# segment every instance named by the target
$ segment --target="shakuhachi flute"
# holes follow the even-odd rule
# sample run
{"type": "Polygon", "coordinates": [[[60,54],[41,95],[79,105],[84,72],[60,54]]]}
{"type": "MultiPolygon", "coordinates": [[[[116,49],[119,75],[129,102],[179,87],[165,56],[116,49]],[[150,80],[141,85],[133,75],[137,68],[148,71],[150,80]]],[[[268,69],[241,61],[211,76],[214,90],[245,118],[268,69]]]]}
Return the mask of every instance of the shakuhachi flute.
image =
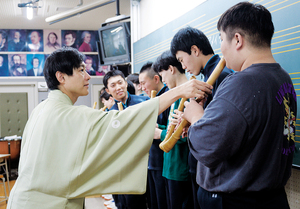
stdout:
{"type": "Polygon", "coordinates": [[[95,109],[97,104],[97,102],[94,102],[93,109],[95,109]]]}
{"type": "Polygon", "coordinates": [[[156,90],[152,90],[151,93],[151,98],[150,96],[151,99],[156,97],[157,91],[156,90]]]}
{"type": "Polygon", "coordinates": [[[123,109],[123,107],[122,102],[119,102],[117,103],[119,111],[122,111],[123,109]]]}
{"type": "MultiPolygon", "coordinates": [[[[170,125],[170,127],[167,133],[167,134],[164,139],[159,145],[159,147],[163,150],[164,145],[170,138],[174,131],[176,125],[170,125]]],[[[186,98],[182,98],[178,107],[179,112],[180,111],[183,111],[184,107],[184,103],[187,99],[186,98]]],[[[190,80],[195,79],[197,78],[195,76],[191,76],[190,80]]]]}
{"type": "MultiPolygon", "coordinates": [[[[181,135],[183,131],[183,128],[187,126],[189,123],[187,120],[183,119],[182,119],[176,130],[172,135],[165,143],[162,143],[158,146],[165,152],[169,152],[175,145],[180,138],[181,135]]],[[[221,59],[216,67],[206,82],[207,83],[211,85],[213,85],[223,70],[226,65],[225,59],[223,58],[221,58],[221,59]]],[[[197,99],[196,101],[198,102],[202,101],[197,99]]]]}
{"type": "Polygon", "coordinates": [[[99,110],[104,111],[108,108],[105,106],[104,106],[99,110]]]}

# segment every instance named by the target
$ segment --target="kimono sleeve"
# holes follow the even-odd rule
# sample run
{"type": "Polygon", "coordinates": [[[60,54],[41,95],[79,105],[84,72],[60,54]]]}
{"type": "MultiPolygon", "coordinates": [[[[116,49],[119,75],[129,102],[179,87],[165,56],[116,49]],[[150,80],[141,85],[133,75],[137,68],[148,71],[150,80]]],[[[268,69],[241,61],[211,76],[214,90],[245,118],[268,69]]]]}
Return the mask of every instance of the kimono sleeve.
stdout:
{"type": "Polygon", "coordinates": [[[73,175],[74,182],[71,186],[73,191],[71,195],[72,198],[82,197],[90,195],[110,193],[108,194],[141,194],[145,192],[146,188],[146,182],[149,150],[152,144],[158,111],[159,99],[155,98],[133,106],[129,107],[122,111],[110,111],[103,117],[99,119],[97,116],[92,116],[91,120],[94,124],[88,132],[88,139],[83,149],[84,155],[77,160],[78,165],[76,170],[73,175]]]}

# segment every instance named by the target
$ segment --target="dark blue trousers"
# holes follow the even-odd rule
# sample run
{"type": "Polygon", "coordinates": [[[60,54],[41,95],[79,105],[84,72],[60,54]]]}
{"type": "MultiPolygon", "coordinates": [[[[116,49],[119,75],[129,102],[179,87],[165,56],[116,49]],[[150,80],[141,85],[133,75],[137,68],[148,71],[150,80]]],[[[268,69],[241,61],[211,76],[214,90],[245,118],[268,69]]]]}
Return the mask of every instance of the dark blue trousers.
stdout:
{"type": "Polygon", "coordinates": [[[251,192],[235,193],[215,193],[207,191],[199,186],[198,193],[198,199],[201,209],[289,209],[288,201],[286,195],[284,188],[274,190],[266,191],[251,192]]]}
{"type": "Polygon", "coordinates": [[[166,190],[165,179],[162,175],[162,170],[148,170],[147,185],[147,200],[149,209],[168,209],[167,205],[166,194],[166,190]]]}

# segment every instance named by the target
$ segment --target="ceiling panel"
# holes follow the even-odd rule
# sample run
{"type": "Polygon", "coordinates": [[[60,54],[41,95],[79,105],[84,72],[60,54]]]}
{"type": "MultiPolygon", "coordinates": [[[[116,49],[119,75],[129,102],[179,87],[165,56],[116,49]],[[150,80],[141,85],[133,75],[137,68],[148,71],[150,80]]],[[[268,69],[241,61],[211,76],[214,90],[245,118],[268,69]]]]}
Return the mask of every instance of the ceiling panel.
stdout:
{"type": "MultiPolygon", "coordinates": [[[[38,9],[37,16],[34,17],[33,20],[27,20],[26,15],[26,8],[22,9],[18,7],[18,3],[24,2],[28,2],[31,0],[0,0],[1,5],[0,9],[1,19],[0,24],[0,28],[11,29],[19,28],[20,29],[26,29],[39,28],[44,29],[51,28],[74,29],[98,29],[105,20],[116,15],[116,2],[106,5],[76,16],[51,25],[45,22],[45,18],[66,11],[68,8],[71,9],[75,8],[77,5],[81,3],[81,0],[40,0],[38,4],[43,7],[38,9]],[[57,7],[59,9],[57,12],[57,7]]],[[[130,0],[120,0],[120,13],[124,15],[130,15],[130,0]]],[[[82,0],[84,6],[96,2],[106,2],[103,0],[82,0]]]]}

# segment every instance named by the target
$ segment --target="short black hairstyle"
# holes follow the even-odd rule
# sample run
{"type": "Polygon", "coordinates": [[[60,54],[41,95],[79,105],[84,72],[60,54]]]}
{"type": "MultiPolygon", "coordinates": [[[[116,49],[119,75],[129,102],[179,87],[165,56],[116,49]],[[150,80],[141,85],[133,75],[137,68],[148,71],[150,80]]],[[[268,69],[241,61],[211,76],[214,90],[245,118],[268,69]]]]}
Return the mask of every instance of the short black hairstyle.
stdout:
{"type": "Polygon", "coordinates": [[[270,47],[273,34],[274,34],[274,27],[271,14],[264,6],[258,4],[254,4],[249,2],[241,2],[233,6],[223,13],[218,22],[217,27],[219,31],[224,31],[228,39],[231,41],[235,33],[239,33],[249,41],[253,46],[258,47],[263,47],[267,46],[270,47]]]}
{"type": "Polygon", "coordinates": [[[104,97],[105,100],[110,100],[108,99],[112,96],[110,94],[105,91],[100,95],[100,99],[101,101],[104,97]]]}
{"type": "Polygon", "coordinates": [[[123,71],[117,70],[114,70],[107,72],[104,77],[103,80],[104,87],[107,88],[107,86],[109,78],[117,76],[121,76],[125,81],[125,77],[123,73],[121,72],[123,71]]]}
{"type": "Polygon", "coordinates": [[[164,52],[156,59],[156,60],[152,66],[154,70],[158,73],[164,70],[168,70],[170,65],[176,67],[181,74],[184,74],[185,72],[185,71],[182,67],[181,63],[177,60],[175,56],[173,56],[169,50],[164,52]]]}
{"type": "Polygon", "coordinates": [[[138,85],[139,83],[140,85],[139,80],[139,74],[138,73],[134,73],[127,76],[127,82],[128,80],[131,81],[133,83],[138,85]]]}
{"type": "Polygon", "coordinates": [[[171,42],[171,47],[170,47],[172,55],[175,56],[178,51],[182,51],[188,53],[190,56],[191,52],[191,47],[194,45],[198,47],[204,55],[214,54],[214,52],[210,43],[206,35],[201,31],[195,28],[189,27],[189,26],[179,30],[174,36],[171,42]]]}
{"type": "Polygon", "coordinates": [[[79,68],[84,59],[84,55],[77,50],[77,49],[70,47],[63,47],[51,53],[46,60],[45,63],[43,71],[44,75],[47,85],[50,90],[58,89],[59,84],[60,84],[56,77],[56,72],[58,71],[64,73],[65,73],[70,76],[73,75],[73,69],[75,68],[79,68]]]}
{"type": "Polygon", "coordinates": [[[127,90],[130,94],[135,95],[135,88],[133,84],[130,80],[127,80],[127,85],[128,83],[127,88],[127,90]]]}
{"type": "Polygon", "coordinates": [[[144,72],[146,72],[148,77],[151,79],[153,79],[155,75],[158,75],[161,82],[162,82],[162,78],[161,77],[153,68],[153,62],[149,62],[145,63],[142,67],[140,71],[140,74],[144,72]]]}

